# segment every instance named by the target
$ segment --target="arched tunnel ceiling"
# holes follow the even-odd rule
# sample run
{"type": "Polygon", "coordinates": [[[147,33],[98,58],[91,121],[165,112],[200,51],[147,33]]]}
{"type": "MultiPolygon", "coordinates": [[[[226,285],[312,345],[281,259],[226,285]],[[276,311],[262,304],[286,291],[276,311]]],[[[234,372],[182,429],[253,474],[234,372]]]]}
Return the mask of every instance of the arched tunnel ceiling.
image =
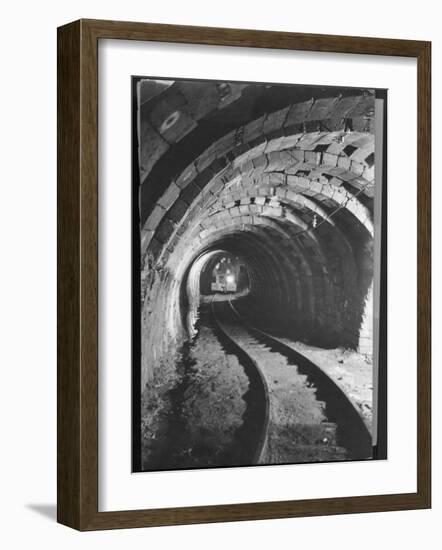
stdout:
{"type": "Polygon", "coordinates": [[[374,164],[374,93],[366,90],[229,83],[141,81],[139,134],[141,253],[146,269],[163,269],[180,285],[195,260],[208,251],[224,250],[241,256],[250,267],[250,289],[261,296],[269,295],[274,304],[291,304],[291,316],[341,330],[350,317],[362,312],[351,303],[351,288],[365,295],[372,277],[370,258],[373,228],[374,164]]]}

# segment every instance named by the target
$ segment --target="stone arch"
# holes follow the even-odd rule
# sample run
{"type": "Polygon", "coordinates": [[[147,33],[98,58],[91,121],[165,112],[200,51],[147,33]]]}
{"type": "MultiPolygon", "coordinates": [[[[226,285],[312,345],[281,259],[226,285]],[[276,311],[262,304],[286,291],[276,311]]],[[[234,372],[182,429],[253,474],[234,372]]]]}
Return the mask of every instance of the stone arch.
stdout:
{"type": "MultiPolygon", "coordinates": [[[[156,154],[150,159],[141,151],[142,177],[143,183],[140,190],[142,263],[144,267],[144,287],[162,281],[158,296],[167,292],[168,303],[173,303],[165,314],[170,339],[179,338],[181,332],[177,307],[183,282],[202,257],[209,257],[219,250],[241,254],[249,266],[251,293],[269,311],[280,309],[283,318],[301,338],[315,333],[322,345],[340,345],[358,348],[362,337],[367,338],[365,302],[370,299],[370,274],[366,268],[373,232],[374,145],[373,126],[374,97],[365,93],[305,99],[250,118],[235,126],[233,120],[225,124],[226,132],[209,138],[204,113],[197,120],[192,113],[199,112],[200,106],[180,102],[187,93],[182,83],[174,92],[171,87],[161,93],[168,94],[148,121],[144,130],[157,145],[156,154]],[[157,164],[164,164],[172,148],[178,149],[181,167],[175,172],[166,169],[167,178],[155,181],[157,164]],[[201,145],[189,163],[184,163],[186,148],[181,146],[187,135],[199,133],[207,138],[201,145]],[[358,335],[351,327],[359,325],[358,335]]],[[[229,101],[223,105],[216,85],[205,99],[213,110],[229,112],[247,91],[247,85],[228,91],[229,101]]]]}

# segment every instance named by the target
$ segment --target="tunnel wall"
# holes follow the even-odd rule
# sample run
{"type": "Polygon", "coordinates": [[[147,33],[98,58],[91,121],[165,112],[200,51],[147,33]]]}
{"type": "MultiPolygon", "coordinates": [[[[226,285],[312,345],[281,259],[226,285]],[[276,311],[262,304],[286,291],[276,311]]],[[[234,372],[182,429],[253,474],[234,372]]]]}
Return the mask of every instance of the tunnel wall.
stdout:
{"type": "Polygon", "coordinates": [[[163,358],[174,355],[184,341],[187,335],[182,321],[179,294],[180,286],[169,270],[161,269],[144,268],[142,277],[141,324],[142,338],[141,361],[141,379],[142,387],[152,379],[155,367],[160,364],[163,358]]]}
{"type": "Polygon", "coordinates": [[[257,315],[263,315],[285,327],[292,336],[323,347],[343,346],[369,353],[372,340],[371,308],[374,171],[374,96],[365,92],[329,96],[329,90],[309,91],[313,96],[293,104],[285,91],[280,96],[277,111],[266,112],[265,89],[260,91],[260,102],[244,103],[247,86],[231,86],[228,103],[224,104],[214,88],[204,88],[190,101],[190,89],[182,82],[159,94],[150,112],[143,106],[140,123],[140,135],[145,137],[140,146],[140,167],[141,243],[145,282],[142,328],[146,343],[143,353],[144,377],[149,377],[149,367],[185,336],[180,297],[192,264],[203,254],[220,248],[240,257],[248,267],[250,286],[249,308],[257,315]],[[181,115],[170,118],[178,110],[181,115]]]}

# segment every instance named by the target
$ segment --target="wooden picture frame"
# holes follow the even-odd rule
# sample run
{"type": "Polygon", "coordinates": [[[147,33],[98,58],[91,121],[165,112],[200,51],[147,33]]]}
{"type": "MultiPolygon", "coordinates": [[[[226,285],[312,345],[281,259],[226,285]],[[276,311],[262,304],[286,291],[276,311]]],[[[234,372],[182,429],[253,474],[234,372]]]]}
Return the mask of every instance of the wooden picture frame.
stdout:
{"type": "Polygon", "coordinates": [[[198,27],[95,20],[80,20],[58,28],[58,460],[58,522],[82,531],[92,530],[294,517],[429,508],[431,504],[431,430],[430,328],[431,301],[430,260],[431,97],[431,46],[430,42],[371,38],[198,27]],[[417,493],[411,493],[222,505],[106,512],[98,512],[98,180],[98,39],[131,40],[340,53],[411,57],[417,59],[418,83],[418,194],[417,198],[418,228],[417,410],[417,493]]]}

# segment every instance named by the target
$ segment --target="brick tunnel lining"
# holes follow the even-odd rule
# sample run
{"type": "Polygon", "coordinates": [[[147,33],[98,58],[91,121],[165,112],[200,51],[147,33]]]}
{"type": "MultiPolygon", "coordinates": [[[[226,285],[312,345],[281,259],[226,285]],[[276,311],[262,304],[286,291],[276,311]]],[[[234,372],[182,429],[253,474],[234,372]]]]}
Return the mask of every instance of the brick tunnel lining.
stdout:
{"type": "MultiPolygon", "coordinates": [[[[141,216],[144,221],[142,232],[143,300],[142,322],[148,335],[145,341],[149,343],[143,354],[147,362],[165,353],[170,345],[187,337],[182,320],[186,301],[182,299],[191,267],[201,254],[221,249],[240,257],[247,264],[251,290],[248,302],[251,316],[265,315],[287,328],[291,336],[322,347],[337,346],[357,348],[367,295],[372,281],[372,164],[373,136],[368,132],[312,131],[314,104],[318,103],[317,118],[331,105],[335,109],[345,100],[355,106],[368,103],[366,96],[359,98],[324,98],[302,103],[303,107],[292,106],[252,121],[240,131],[236,129],[212,144],[167,185],[149,214],[141,216]],[[276,125],[283,111],[286,123],[292,113],[291,126],[278,133],[276,125]],[[247,142],[244,132],[252,139],[247,142]]],[[[356,111],[358,121],[362,112],[356,111]]]]}
{"type": "MultiPolygon", "coordinates": [[[[260,318],[265,318],[267,323],[283,329],[291,337],[307,341],[320,347],[333,347],[341,346],[357,349],[359,335],[353,326],[360,326],[364,311],[365,301],[371,281],[371,274],[367,272],[365,265],[370,263],[371,248],[367,247],[366,256],[362,253],[352,269],[348,269],[345,258],[341,258],[341,266],[346,264],[347,269],[339,271],[336,265],[331,265],[331,258],[318,252],[319,246],[306,248],[301,257],[290,254],[291,239],[289,230],[283,237],[273,228],[265,226],[258,228],[251,226],[235,230],[227,230],[221,235],[215,235],[213,244],[207,247],[204,253],[219,249],[238,257],[246,264],[250,283],[250,293],[245,301],[251,317],[259,323],[260,318]],[[346,311],[350,314],[345,316],[346,311]]],[[[186,286],[186,277],[181,285],[186,286]]],[[[368,244],[370,238],[365,234],[368,244]]],[[[199,276],[204,271],[202,266],[199,276]]]]}
{"type": "MultiPolygon", "coordinates": [[[[318,253],[319,245],[307,247],[297,257],[290,253],[293,243],[291,232],[298,233],[300,228],[286,227],[283,238],[276,227],[251,225],[239,228],[227,227],[220,232],[215,232],[211,241],[201,250],[199,254],[219,250],[237,256],[246,264],[250,283],[250,294],[243,302],[251,320],[258,324],[260,317],[281,330],[291,337],[321,347],[341,347],[357,348],[359,335],[355,328],[361,325],[364,312],[365,302],[371,279],[370,274],[365,272],[364,264],[370,264],[370,237],[364,229],[367,249],[351,267],[348,257],[342,256],[338,266],[334,257],[318,253]]],[[[152,334],[150,343],[160,357],[170,343],[170,334],[177,342],[187,337],[185,320],[188,303],[183,298],[186,292],[188,274],[196,258],[190,257],[182,278],[175,278],[166,270],[159,271],[152,287],[147,308],[157,313],[154,324],[158,332],[152,334]]]]}

